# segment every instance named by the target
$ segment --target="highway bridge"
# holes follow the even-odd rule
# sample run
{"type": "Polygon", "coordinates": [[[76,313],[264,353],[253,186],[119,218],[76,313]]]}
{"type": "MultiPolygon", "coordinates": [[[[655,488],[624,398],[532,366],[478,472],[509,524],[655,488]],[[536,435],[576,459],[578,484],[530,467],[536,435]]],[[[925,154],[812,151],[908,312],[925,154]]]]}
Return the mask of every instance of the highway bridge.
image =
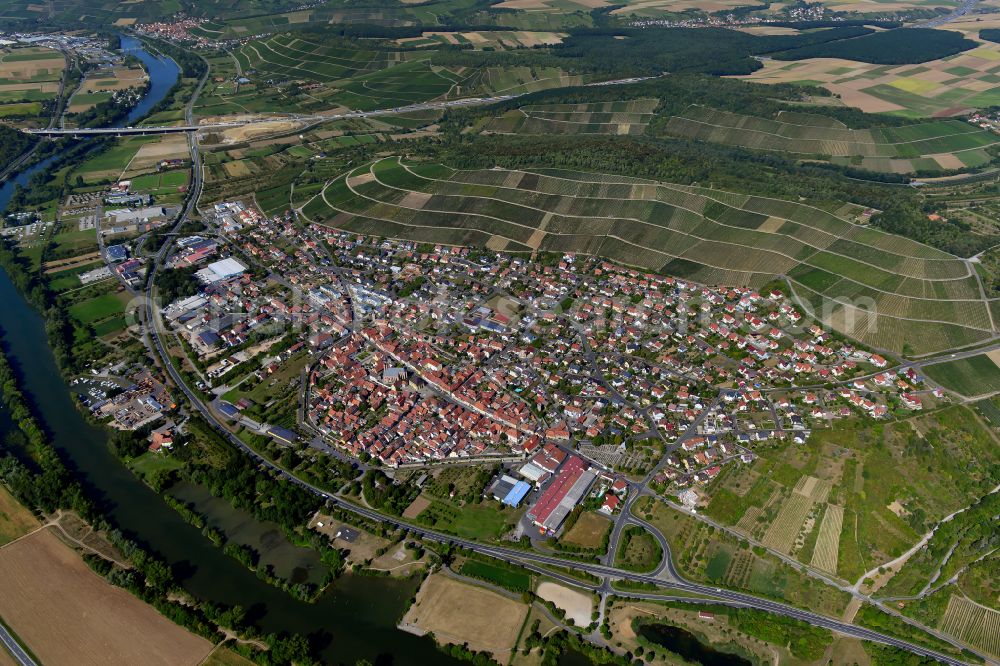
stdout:
{"type": "MultiPolygon", "coordinates": [[[[155,126],[61,129],[25,129],[21,131],[37,136],[61,137],[110,136],[167,134],[215,130],[278,121],[294,121],[309,125],[330,121],[400,114],[423,111],[486,105],[510,100],[529,93],[485,97],[474,97],[419,103],[410,105],[366,111],[355,111],[334,114],[292,115],[277,117],[265,117],[225,123],[203,124],[199,125],[193,124],[190,110],[187,114],[187,124],[172,126],[155,126]]],[[[648,76],[589,83],[587,87],[618,85],[636,83],[658,77],[648,76]]]]}
{"type": "Polygon", "coordinates": [[[246,125],[253,121],[236,122],[196,125],[119,127],[89,128],[71,128],[63,129],[55,128],[33,129],[23,129],[25,133],[37,136],[62,137],[107,136],[144,135],[157,134],[169,134],[224,129],[246,125]]]}

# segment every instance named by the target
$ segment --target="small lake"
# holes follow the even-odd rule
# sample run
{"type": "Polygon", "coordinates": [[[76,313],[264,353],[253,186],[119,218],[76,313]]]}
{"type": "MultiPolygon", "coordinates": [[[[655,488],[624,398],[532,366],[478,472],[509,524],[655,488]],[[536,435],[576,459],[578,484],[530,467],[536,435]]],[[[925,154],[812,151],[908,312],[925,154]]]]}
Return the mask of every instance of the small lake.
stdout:
{"type": "Polygon", "coordinates": [[[290,542],[279,524],[269,521],[261,521],[246,511],[235,507],[227,500],[213,496],[206,487],[187,482],[181,482],[169,490],[169,494],[184,503],[192,505],[195,512],[205,517],[207,525],[224,534],[228,542],[250,547],[259,554],[261,564],[272,568],[274,575],[292,583],[310,583],[318,586],[322,583],[328,569],[322,562],[319,553],[311,548],[299,547],[290,542]]]}
{"type": "Polygon", "coordinates": [[[650,623],[641,625],[637,631],[638,635],[650,642],[663,647],[689,661],[701,664],[705,666],[753,666],[752,662],[740,656],[719,651],[712,647],[703,643],[691,633],[681,628],[665,624],[650,623]]]}

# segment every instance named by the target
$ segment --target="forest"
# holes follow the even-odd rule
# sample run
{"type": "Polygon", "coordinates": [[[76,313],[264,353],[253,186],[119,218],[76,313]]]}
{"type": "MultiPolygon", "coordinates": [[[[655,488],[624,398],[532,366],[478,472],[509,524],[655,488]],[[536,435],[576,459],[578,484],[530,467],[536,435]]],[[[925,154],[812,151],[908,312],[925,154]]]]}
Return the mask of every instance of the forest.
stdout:
{"type": "Polygon", "coordinates": [[[787,50],[772,56],[779,60],[799,60],[809,58],[841,58],[868,63],[897,65],[921,63],[942,58],[975,48],[978,44],[953,31],[922,28],[901,28],[861,36],[851,39],[823,42],[787,50]]]}
{"type": "Polygon", "coordinates": [[[5,166],[11,163],[19,156],[31,147],[38,140],[31,136],[5,125],[0,124],[0,164],[5,166]]]}
{"type": "Polygon", "coordinates": [[[914,28],[876,31],[861,25],[842,25],[788,35],[754,35],[726,28],[711,28],[573,29],[563,42],[546,49],[503,51],[472,51],[456,47],[442,49],[435,54],[434,61],[437,65],[484,66],[544,66],[559,67],[575,73],[589,73],[604,78],[632,76],[655,76],[665,73],[700,73],[712,75],[747,75],[763,66],[754,56],[768,55],[780,60],[796,60],[811,57],[836,57],[876,64],[918,63],[954,54],[975,47],[976,43],[952,31],[914,28]]]}

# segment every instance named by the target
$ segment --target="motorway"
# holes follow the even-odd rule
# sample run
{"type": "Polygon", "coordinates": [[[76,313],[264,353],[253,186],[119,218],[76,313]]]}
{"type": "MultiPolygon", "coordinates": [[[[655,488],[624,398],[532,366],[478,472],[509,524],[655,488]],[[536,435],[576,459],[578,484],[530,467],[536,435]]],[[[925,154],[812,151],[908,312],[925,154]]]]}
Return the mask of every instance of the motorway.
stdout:
{"type": "MultiPolygon", "coordinates": [[[[331,504],[365,518],[404,529],[429,541],[453,545],[513,563],[570,568],[605,578],[641,582],[716,598],[718,603],[731,606],[753,608],[794,618],[847,635],[890,645],[955,666],[967,663],[952,657],[871,630],[796,608],[787,604],[745,594],[685,581],[675,569],[668,549],[664,551],[664,560],[656,572],[649,574],[635,573],[604,565],[582,563],[510,547],[491,546],[431,530],[353,503],[306,482],[260,455],[237,437],[219,421],[211,410],[187,385],[170,360],[160,335],[158,323],[159,311],[153,307],[153,285],[156,271],[169,246],[169,240],[159,252],[156,263],[151,269],[146,288],[147,302],[145,306],[146,331],[156,352],[173,381],[203,418],[240,450],[255,459],[259,465],[317,495],[331,504]]],[[[557,576],[566,583],[606,592],[610,590],[607,581],[600,587],[585,584],[568,576],[557,576]]],[[[666,594],[627,592],[622,595],[645,599],[668,599],[676,597],[666,594]]],[[[631,516],[632,521],[643,522],[631,516]]],[[[184,222],[180,217],[177,226],[184,222]]],[[[556,575],[546,570],[546,575],[556,575]]]]}
{"type": "MultiPolygon", "coordinates": [[[[168,254],[176,234],[196,206],[203,187],[203,168],[195,135],[189,137],[192,161],[192,185],[189,196],[168,237],[156,255],[148,272],[145,288],[146,302],[143,307],[144,340],[160,361],[173,382],[199,414],[234,446],[255,460],[260,466],[316,495],[332,505],[368,519],[404,529],[429,541],[453,545],[533,569],[540,567],[570,568],[600,577],[604,580],[598,587],[545,569],[545,573],[569,584],[593,590],[604,595],[615,592],[610,585],[610,580],[623,580],[649,584],[713,598],[713,602],[729,606],[752,608],[793,618],[846,635],[889,645],[948,664],[958,666],[966,662],[878,632],[794,607],[780,602],[687,581],[675,569],[667,542],[660,531],[629,513],[615,528],[620,531],[626,522],[644,525],[663,545],[663,560],[655,571],[647,574],[625,571],[606,564],[588,564],[518,548],[487,545],[428,529],[353,503],[302,480],[258,453],[237,437],[219,421],[215,414],[187,384],[172,362],[160,334],[161,322],[159,309],[154,306],[154,287],[156,275],[168,254]]],[[[644,599],[684,599],[668,593],[626,592],[621,595],[644,599]]],[[[490,103],[512,98],[506,97],[457,101],[466,105],[490,103]]],[[[186,109],[186,120],[190,125],[193,104],[205,81],[204,77],[186,109]]],[[[631,492],[623,511],[628,511],[640,492],[631,492]]],[[[401,113],[406,106],[390,110],[358,113],[401,113]]],[[[438,108],[431,105],[415,105],[424,108],[438,108]]]]}
{"type": "MultiPolygon", "coordinates": [[[[41,136],[64,136],[79,137],[93,135],[128,135],[165,134],[229,128],[278,121],[298,121],[309,124],[348,119],[366,118],[431,110],[481,106],[511,100],[531,93],[526,92],[510,95],[500,95],[488,97],[474,97],[423,103],[368,111],[355,111],[334,114],[292,115],[276,117],[268,117],[252,120],[200,125],[194,124],[189,105],[186,115],[186,125],[110,128],[60,129],[55,128],[37,129],[23,129],[25,133],[41,136]]],[[[629,84],[656,78],[657,77],[634,77],[586,84],[586,88],[629,84]]],[[[197,99],[197,92],[191,99],[197,99]]]]}
{"type": "Polygon", "coordinates": [[[962,5],[946,15],[929,20],[930,21],[916,23],[907,27],[936,28],[955,20],[971,12],[978,4],[979,0],[964,0],[962,5]]]}
{"type": "Polygon", "coordinates": [[[66,136],[79,137],[91,135],[137,135],[164,134],[221,129],[278,121],[299,121],[309,124],[338,120],[364,118],[421,111],[484,105],[505,101],[521,95],[504,95],[495,97],[477,98],[470,98],[415,104],[406,106],[368,111],[357,111],[335,114],[295,115],[279,117],[269,117],[252,120],[199,125],[192,122],[191,114],[187,114],[186,125],[110,128],[62,129],[51,128],[21,130],[26,133],[41,136],[66,136]]]}
{"type": "Polygon", "coordinates": [[[39,666],[2,624],[0,624],[0,642],[17,662],[22,666],[39,666]]]}

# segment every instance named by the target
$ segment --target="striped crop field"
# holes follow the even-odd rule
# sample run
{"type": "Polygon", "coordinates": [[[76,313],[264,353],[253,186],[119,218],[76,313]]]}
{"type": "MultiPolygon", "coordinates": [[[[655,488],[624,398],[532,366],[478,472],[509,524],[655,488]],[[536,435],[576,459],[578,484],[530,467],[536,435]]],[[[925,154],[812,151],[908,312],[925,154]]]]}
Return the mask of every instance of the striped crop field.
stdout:
{"type": "MultiPolygon", "coordinates": [[[[592,78],[568,73],[558,67],[498,66],[467,67],[459,66],[444,67],[434,63],[436,50],[398,50],[386,45],[359,46],[354,42],[335,40],[319,42],[300,34],[278,34],[245,42],[232,54],[244,73],[251,73],[252,82],[241,87],[241,96],[232,98],[246,110],[255,110],[255,101],[246,104],[244,90],[253,96],[269,89],[271,80],[296,80],[302,83],[307,94],[305,103],[317,109],[329,109],[339,105],[357,110],[368,110],[398,107],[434,100],[483,95],[530,93],[550,88],[582,85],[592,78]]],[[[616,103],[622,106],[636,105],[636,112],[595,114],[594,126],[606,126],[626,134],[643,132],[656,99],[616,103]],[[630,121],[637,123],[634,131],[629,130],[630,121]],[[650,113],[641,112],[650,107],[650,113]]],[[[570,128],[573,119],[569,113],[563,124],[570,128]]]]}
{"type": "Polygon", "coordinates": [[[704,284],[761,286],[779,276],[789,280],[793,297],[806,312],[840,332],[878,348],[920,354],[971,344],[994,336],[995,326],[969,262],[906,238],[859,225],[820,206],[693,186],[677,185],[619,176],[552,169],[526,170],[456,170],[440,164],[410,163],[390,157],[354,169],[328,182],[300,207],[305,219],[356,233],[454,245],[470,245],[511,252],[570,252],[602,256],[634,267],[666,273],[704,284]]]}
{"type": "Polygon", "coordinates": [[[952,594],[939,626],[940,630],[957,638],[994,656],[1000,656],[1000,611],[985,607],[958,595],[952,594]]]}
{"type": "Polygon", "coordinates": [[[843,522],[844,511],[843,507],[831,504],[826,506],[826,511],[820,525],[820,530],[813,553],[810,564],[815,567],[831,573],[836,574],[838,561],[839,543],[843,522]]]}
{"type": "Polygon", "coordinates": [[[518,108],[490,120],[483,131],[492,133],[515,134],[591,134],[636,135],[643,134],[659,102],[655,99],[637,99],[632,100],[597,103],[529,105],[518,108]]]}
{"type": "Polygon", "coordinates": [[[263,73],[322,82],[328,82],[378,71],[403,60],[402,54],[377,49],[363,50],[336,43],[329,45],[282,33],[265,39],[252,40],[242,45],[235,53],[244,70],[254,69],[263,73]]]}
{"type": "Polygon", "coordinates": [[[832,482],[828,480],[822,479],[807,475],[800,477],[793,491],[807,497],[818,503],[825,502],[832,488],[832,482]]]}
{"type": "Polygon", "coordinates": [[[787,553],[791,551],[805,520],[812,508],[813,504],[812,500],[805,496],[797,493],[792,493],[784,502],[773,522],[768,528],[761,541],[766,546],[787,553]]]}
{"type": "Polygon", "coordinates": [[[985,165],[992,160],[986,149],[1000,143],[1000,136],[963,121],[952,119],[935,120],[906,126],[862,129],[851,129],[839,121],[823,115],[781,111],[774,119],[733,113],[695,105],[667,121],[665,130],[668,134],[710,142],[761,150],[784,152],[874,171],[901,173],[960,170],[985,165]]]}

